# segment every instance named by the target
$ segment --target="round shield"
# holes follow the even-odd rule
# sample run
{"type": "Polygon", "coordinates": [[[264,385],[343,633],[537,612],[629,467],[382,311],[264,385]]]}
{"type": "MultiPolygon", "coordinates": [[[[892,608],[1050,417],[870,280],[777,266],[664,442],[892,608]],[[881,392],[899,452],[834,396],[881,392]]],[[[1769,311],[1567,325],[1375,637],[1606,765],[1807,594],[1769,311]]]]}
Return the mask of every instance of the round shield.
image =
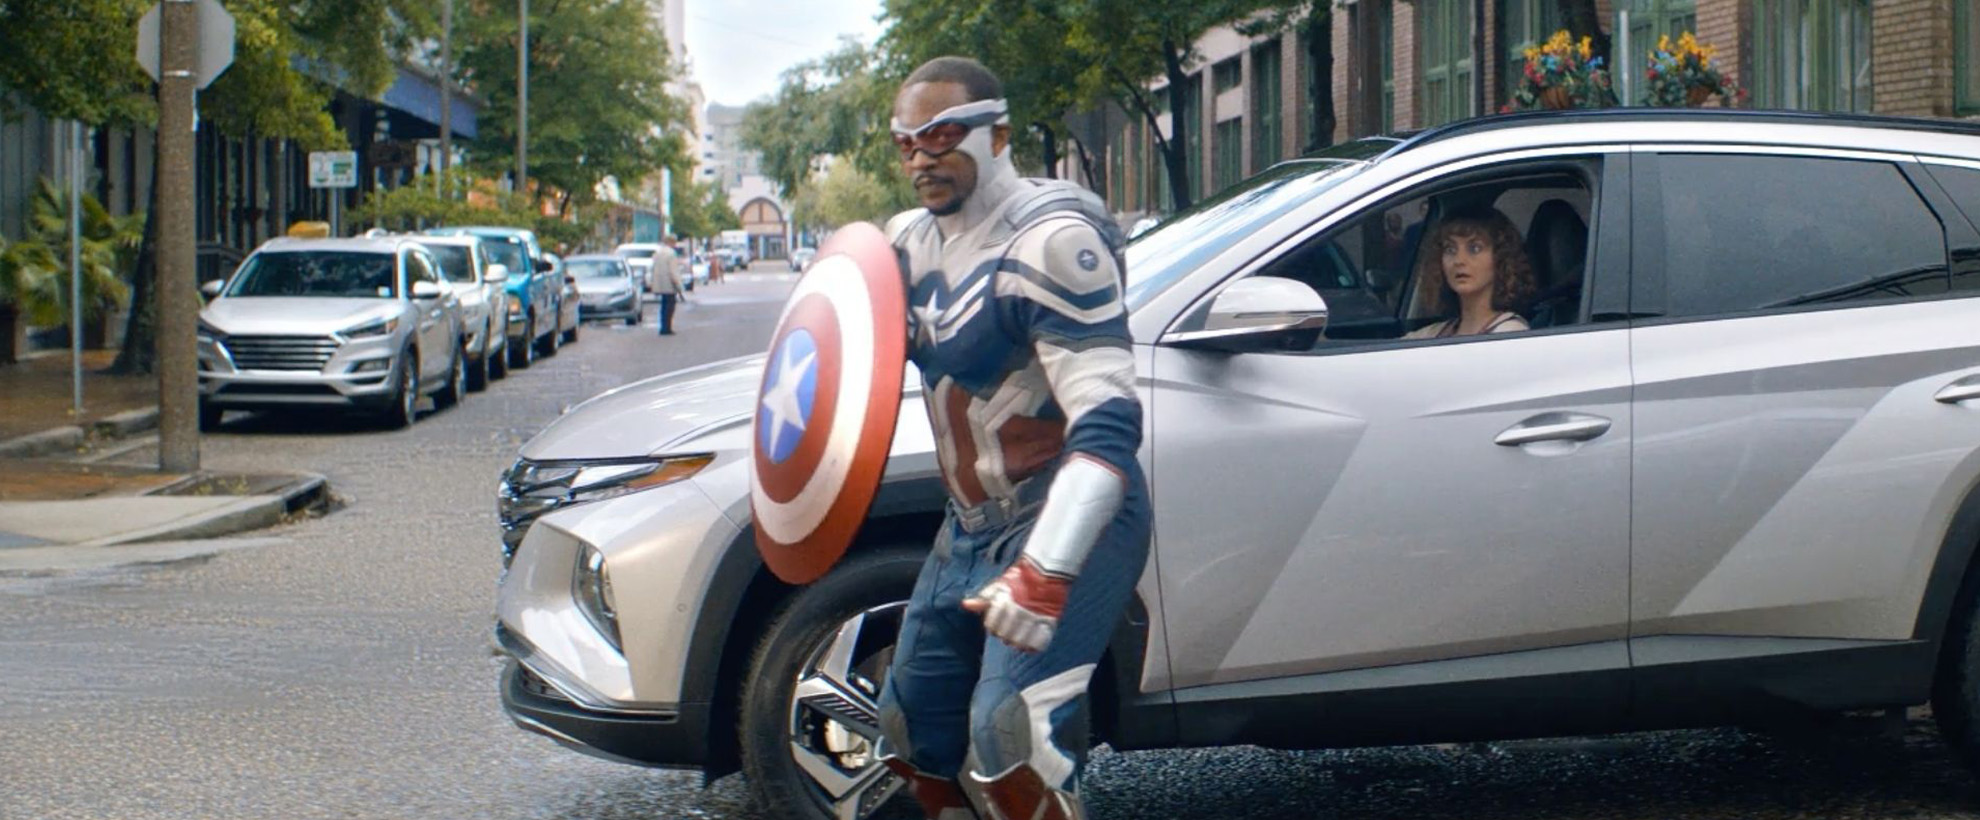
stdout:
{"type": "Polygon", "coordinates": [[[824,575],[848,549],[876,494],[891,447],[901,401],[906,351],[906,298],[895,250],[878,227],[856,222],[836,231],[798,282],[776,327],[759,390],[752,440],[751,502],[756,542],[766,565],[787,583],[807,583],[824,575]]]}

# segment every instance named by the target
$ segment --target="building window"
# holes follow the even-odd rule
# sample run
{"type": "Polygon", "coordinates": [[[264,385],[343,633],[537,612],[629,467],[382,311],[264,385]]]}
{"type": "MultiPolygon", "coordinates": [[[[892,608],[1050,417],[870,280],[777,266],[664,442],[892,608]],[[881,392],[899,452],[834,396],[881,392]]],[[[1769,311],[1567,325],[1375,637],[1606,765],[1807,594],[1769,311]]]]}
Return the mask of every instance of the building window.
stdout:
{"type": "Polygon", "coordinates": [[[1215,65],[1213,69],[1213,81],[1214,93],[1218,95],[1237,87],[1242,82],[1242,66],[1239,58],[1231,58],[1215,65]]]}
{"type": "Polygon", "coordinates": [[[1282,120],[1281,41],[1273,40],[1252,51],[1252,71],[1253,77],[1251,97],[1252,127],[1252,170],[1260,170],[1278,162],[1282,157],[1282,120]]]}
{"type": "Polygon", "coordinates": [[[1980,114],[1980,10],[1976,10],[1970,2],[1955,2],[1955,62],[1958,79],[1957,83],[1958,109],[1960,114],[1980,114]]]}
{"type": "Polygon", "coordinates": [[[1472,73],[1474,69],[1471,58],[1472,23],[1469,3],[1464,0],[1419,0],[1416,5],[1420,8],[1418,42],[1421,49],[1421,101],[1424,126],[1433,126],[1472,116],[1472,73]]]}
{"type": "MultiPolygon", "coordinates": [[[[1696,33],[1696,0],[1627,0],[1617,5],[1618,11],[1627,10],[1629,14],[1629,43],[1635,60],[1641,60],[1656,47],[1661,38],[1668,36],[1675,41],[1685,32],[1696,33]]],[[[1636,83],[1638,104],[1647,103],[1649,92],[1648,83],[1639,79],[1636,83]]]]}
{"type": "Polygon", "coordinates": [[[1388,134],[1394,131],[1395,90],[1394,83],[1394,36],[1393,0],[1383,0],[1377,6],[1376,19],[1381,91],[1380,96],[1379,133],[1388,134]]]}
{"type": "Polygon", "coordinates": [[[1186,77],[1184,90],[1186,119],[1186,182],[1188,197],[1192,203],[1201,198],[1204,179],[1203,171],[1204,159],[1204,109],[1203,78],[1199,73],[1186,77]]]}
{"type": "Polygon", "coordinates": [[[1870,0],[1756,0],[1755,35],[1756,100],[1761,107],[1868,113],[1872,107],[1871,16],[1870,0]]]}
{"type": "Polygon", "coordinates": [[[1501,34],[1500,41],[1503,45],[1504,70],[1500,72],[1504,85],[1504,95],[1509,100],[1520,83],[1525,60],[1525,49],[1543,44],[1553,33],[1565,27],[1561,22],[1558,4],[1555,0],[1501,0],[1500,15],[1501,34]]]}
{"type": "Polygon", "coordinates": [[[1243,179],[1242,153],[1243,123],[1241,118],[1233,118],[1216,124],[1213,145],[1215,154],[1213,168],[1213,193],[1228,187],[1243,179]]]}

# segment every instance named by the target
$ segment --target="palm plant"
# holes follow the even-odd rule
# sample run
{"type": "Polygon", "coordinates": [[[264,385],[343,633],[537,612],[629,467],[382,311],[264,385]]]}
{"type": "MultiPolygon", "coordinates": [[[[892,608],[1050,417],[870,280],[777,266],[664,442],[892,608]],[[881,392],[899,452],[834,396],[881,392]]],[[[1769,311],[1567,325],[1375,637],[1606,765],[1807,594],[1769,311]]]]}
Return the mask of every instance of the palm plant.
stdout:
{"type": "MultiPolygon", "coordinates": [[[[103,320],[130,298],[125,276],[135,262],[143,231],[143,214],[115,217],[95,198],[84,194],[81,200],[80,255],[83,315],[86,321],[103,320]]],[[[71,314],[69,271],[69,196],[47,179],[42,179],[31,204],[28,238],[19,244],[24,264],[35,266],[45,273],[46,286],[29,291],[37,296],[20,302],[35,324],[51,325],[65,323],[71,314]]]]}

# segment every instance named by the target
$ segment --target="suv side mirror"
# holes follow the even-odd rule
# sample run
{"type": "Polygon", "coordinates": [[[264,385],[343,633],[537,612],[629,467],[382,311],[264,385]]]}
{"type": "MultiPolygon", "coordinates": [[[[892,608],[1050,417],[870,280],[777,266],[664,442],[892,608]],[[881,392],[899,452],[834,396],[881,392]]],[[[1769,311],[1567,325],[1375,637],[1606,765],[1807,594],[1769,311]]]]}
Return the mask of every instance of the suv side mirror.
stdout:
{"type": "Polygon", "coordinates": [[[1328,309],[1324,299],[1311,287],[1295,280],[1266,276],[1253,276],[1233,283],[1213,298],[1200,329],[1167,333],[1161,341],[1166,344],[1182,344],[1252,340],[1299,331],[1323,331],[1327,321],[1328,309]]]}
{"type": "Polygon", "coordinates": [[[548,259],[539,259],[535,261],[534,269],[536,273],[548,273],[554,271],[555,267],[548,259]]]}
{"type": "Polygon", "coordinates": [[[440,298],[444,293],[440,285],[429,281],[417,281],[412,284],[411,294],[414,299],[421,300],[440,298]]]}
{"type": "Polygon", "coordinates": [[[505,282],[508,278],[508,269],[506,265],[501,263],[489,264],[484,273],[484,281],[493,284],[500,284],[505,282]]]}
{"type": "Polygon", "coordinates": [[[215,279],[202,283],[199,288],[200,292],[209,299],[214,298],[219,296],[225,284],[225,280],[221,279],[215,279]]]}

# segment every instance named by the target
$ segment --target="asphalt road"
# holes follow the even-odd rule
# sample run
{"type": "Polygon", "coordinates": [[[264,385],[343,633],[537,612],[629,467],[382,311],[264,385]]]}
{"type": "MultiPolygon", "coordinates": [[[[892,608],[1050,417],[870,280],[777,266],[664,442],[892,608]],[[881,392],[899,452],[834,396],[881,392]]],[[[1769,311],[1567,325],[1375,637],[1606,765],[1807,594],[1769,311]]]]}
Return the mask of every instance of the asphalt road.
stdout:
{"type": "MultiPolygon", "coordinates": [[[[762,348],[790,279],[756,271],[702,292],[679,313],[681,335],[658,338],[652,326],[587,325],[578,344],[405,431],[385,432],[331,417],[239,415],[205,441],[205,462],[216,469],[305,469],[329,475],[344,508],[326,517],[273,530],[275,541],[193,562],[67,575],[0,578],[0,818],[758,818],[738,777],[704,787],[698,774],[653,771],[593,760],[513,727],[499,711],[489,637],[497,555],[492,491],[520,444],[570,405],[630,380],[762,348]]],[[[1087,786],[1094,818],[1563,818],[1980,818],[1980,788],[1932,739],[1928,722],[1916,721],[1888,732],[1870,723],[1812,735],[1761,735],[1727,730],[1526,743],[1318,752],[1229,749],[1095,754],[1087,786]]]]}

